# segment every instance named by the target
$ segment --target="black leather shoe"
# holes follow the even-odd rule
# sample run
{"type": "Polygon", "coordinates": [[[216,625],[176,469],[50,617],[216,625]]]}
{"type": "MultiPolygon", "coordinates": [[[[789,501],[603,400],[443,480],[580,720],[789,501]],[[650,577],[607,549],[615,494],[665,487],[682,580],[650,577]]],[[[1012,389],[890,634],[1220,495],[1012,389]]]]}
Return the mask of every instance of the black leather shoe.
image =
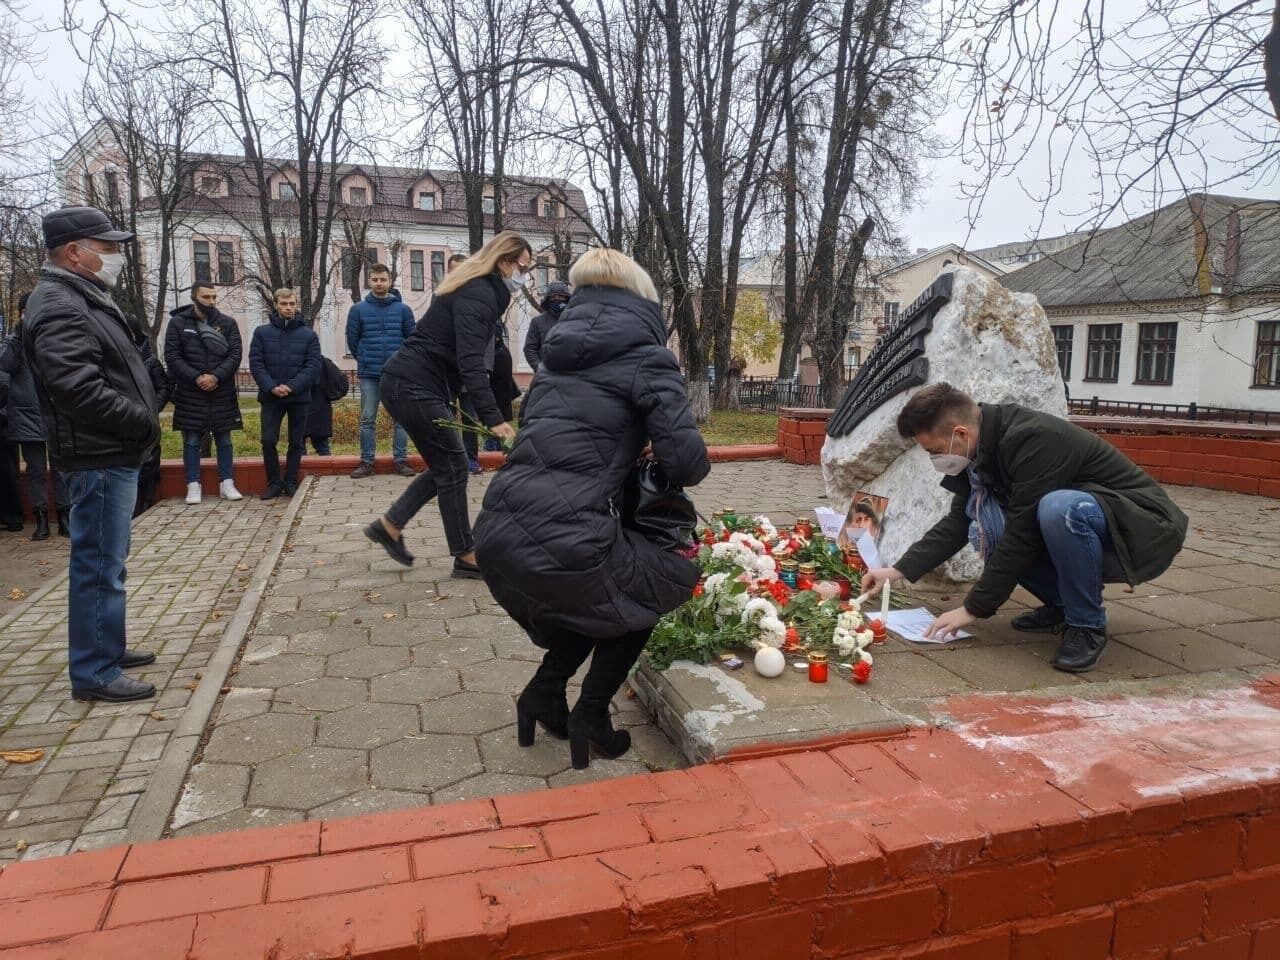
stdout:
{"type": "Polygon", "coordinates": [[[135,668],[151,664],[155,662],[156,656],[153,652],[141,650],[127,650],[127,648],[120,662],[121,667],[125,669],[135,668]]]}
{"type": "Polygon", "coordinates": [[[31,541],[42,541],[50,538],[50,529],[48,519],[48,511],[39,509],[34,511],[35,521],[35,529],[31,537],[31,541]]]}
{"type": "Polygon", "coordinates": [[[364,528],[365,535],[372,541],[382,546],[390,557],[405,566],[412,566],[415,558],[404,546],[403,537],[396,539],[387,532],[380,519],[376,519],[364,528]]]}
{"type": "Polygon", "coordinates": [[[1084,673],[1094,669],[1108,641],[1105,631],[1095,631],[1087,628],[1068,625],[1065,630],[1061,644],[1052,662],[1054,668],[1061,671],[1073,673],[1084,673]]]}
{"type": "Polygon", "coordinates": [[[97,688],[73,689],[72,696],[77,701],[129,702],[152,698],[157,691],[153,684],[139,681],[121,674],[108,684],[97,688]]]}
{"type": "Polygon", "coordinates": [[[1062,607],[1045,605],[1014,617],[1011,622],[1011,626],[1016,630],[1024,632],[1058,632],[1065,626],[1065,612],[1062,607]]]}
{"type": "Polygon", "coordinates": [[[298,482],[296,481],[286,479],[283,484],[283,492],[290,497],[294,496],[298,488],[298,482]]]}
{"type": "Polygon", "coordinates": [[[57,532],[60,537],[70,537],[69,522],[69,508],[57,509],[57,532]]]}
{"type": "Polygon", "coordinates": [[[261,500],[271,500],[279,497],[284,490],[283,484],[278,483],[273,483],[268,485],[261,495],[261,500]]]}
{"type": "Polygon", "coordinates": [[[459,579],[483,579],[481,568],[478,564],[470,563],[455,557],[451,577],[459,579]]]}
{"type": "Polygon", "coordinates": [[[405,477],[417,477],[418,471],[406,461],[399,461],[394,466],[394,470],[397,475],[405,477]]]}
{"type": "Polygon", "coordinates": [[[24,523],[20,520],[11,520],[3,523],[3,529],[10,532],[21,532],[24,528],[24,523]]]}

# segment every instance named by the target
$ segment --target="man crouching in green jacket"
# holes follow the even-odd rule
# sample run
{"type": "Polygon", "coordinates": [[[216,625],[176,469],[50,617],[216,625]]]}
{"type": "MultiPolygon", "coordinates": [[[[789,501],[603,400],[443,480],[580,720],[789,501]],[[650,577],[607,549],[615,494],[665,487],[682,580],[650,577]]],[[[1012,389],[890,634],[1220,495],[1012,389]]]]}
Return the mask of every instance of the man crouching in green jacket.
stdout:
{"type": "Polygon", "coordinates": [[[929,455],[953,499],[951,511],[905,552],[895,567],[870,570],[864,577],[863,589],[877,594],[885,581],[916,580],[970,543],[984,560],[984,571],[959,608],[938,616],[926,635],[944,637],[996,612],[1020,583],[1045,605],[1012,619],[1014,629],[1035,632],[1061,631],[1064,637],[1052,663],[1056,669],[1078,673],[1094,669],[1107,642],[1103,584],[1110,582],[1140,583],[1162,575],[1183,545],[1188,519],[1152,478],[1106,441],[1062,419],[1014,404],[984,405],[944,382],[923,388],[909,400],[896,421],[901,437],[914,439],[929,455]]]}

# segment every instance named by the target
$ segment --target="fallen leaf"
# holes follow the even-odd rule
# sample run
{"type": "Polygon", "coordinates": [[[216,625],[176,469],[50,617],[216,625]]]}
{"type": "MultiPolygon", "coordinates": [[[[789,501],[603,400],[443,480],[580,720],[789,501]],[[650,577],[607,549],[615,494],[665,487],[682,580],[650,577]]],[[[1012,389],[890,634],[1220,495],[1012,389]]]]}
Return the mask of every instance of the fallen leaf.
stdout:
{"type": "Polygon", "coordinates": [[[26,593],[21,588],[15,587],[9,592],[9,599],[12,601],[19,601],[26,598],[26,593]]]}
{"type": "Polygon", "coordinates": [[[219,620],[223,615],[221,611],[213,611],[210,615],[210,620],[215,621],[219,620]]]}
{"type": "Polygon", "coordinates": [[[381,598],[381,594],[377,592],[369,591],[364,594],[365,599],[370,601],[381,598]]]}
{"type": "Polygon", "coordinates": [[[236,566],[236,570],[241,571],[245,571],[249,570],[249,566],[245,563],[241,563],[236,566]]]}
{"type": "Polygon", "coordinates": [[[220,688],[220,694],[229,694],[232,689],[230,686],[225,686],[220,688]]]}
{"type": "Polygon", "coordinates": [[[158,721],[163,721],[165,718],[165,716],[157,711],[152,711],[147,715],[152,719],[158,721]]]}
{"type": "Polygon", "coordinates": [[[0,751],[0,759],[12,764],[23,764],[32,763],[38,761],[44,757],[45,752],[43,748],[13,750],[0,751]]]}
{"type": "Polygon", "coordinates": [[[193,682],[184,685],[184,689],[189,691],[194,692],[198,689],[198,684],[193,682]]]}
{"type": "Polygon", "coordinates": [[[72,732],[76,730],[80,725],[81,721],[77,721],[70,724],[67,729],[68,732],[72,732]]]}
{"type": "Polygon", "coordinates": [[[393,612],[386,612],[382,614],[382,618],[386,621],[394,620],[397,616],[397,614],[393,612]]]}
{"type": "Polygon", "coordinates": [[[203,678],[203,674],[200,672],[195,672],[194,676],[196,680],[199,680],[203,678]]]}
{"type": "Polygon", "coordinates": [[[362,624],[362,619],[358,618],[357,618],[353,620],[353,623],[357,625],[362,624]]]}
{"type": "Polygon", "coordinates": [[[28,845],[25,840],[18,840],[15,845],[16,851],[20,853],[26,850],[28,845]]]}
{"type": "Polygon", "coordinates": [[[317,559],[314,565],[317,566],[324,566],[326,562],[322,559],[317,559]]]}
{"type": "Polygon", "coordinates": [[[626,699],[630,700],[635,698],[636,700],[637,694],[634,688],[628,685],[626,692],[626,699]]]}

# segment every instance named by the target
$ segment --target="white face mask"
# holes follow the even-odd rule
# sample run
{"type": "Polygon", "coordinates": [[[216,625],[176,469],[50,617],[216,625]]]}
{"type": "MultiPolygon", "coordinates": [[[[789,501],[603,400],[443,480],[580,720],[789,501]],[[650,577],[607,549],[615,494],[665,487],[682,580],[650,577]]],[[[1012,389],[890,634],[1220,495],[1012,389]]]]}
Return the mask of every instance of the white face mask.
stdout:
{"type": "Polygon", "coordinates": [[[933,466],[937,471],[945,475],[954,476],[961,474],[970,466],[971,460],[967,455],[950,452],[950,448],[954,445],[955,435],[954,429],[948,454],[931,454],[930,459],[933,466]]]}
{"type": "Polygon", "coordinates": [[[510,277],[506,278],[506,282],[510,290],[517,292],[521,290],[528,282],[528,274],[516,269],[510,277]]]}
{"type": "Polygon", "coordinates": [[[98,253],[103,265],[94,275],[109,289],[114,286],[125,264],[125,257],[123,253],[98,253]]]}

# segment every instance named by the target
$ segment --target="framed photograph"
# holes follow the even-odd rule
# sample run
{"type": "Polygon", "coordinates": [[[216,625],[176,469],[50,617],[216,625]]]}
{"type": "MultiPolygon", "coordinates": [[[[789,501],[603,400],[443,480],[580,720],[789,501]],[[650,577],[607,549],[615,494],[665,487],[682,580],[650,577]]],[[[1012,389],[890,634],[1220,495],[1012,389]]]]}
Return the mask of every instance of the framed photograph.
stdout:
{"type": "Polygon", "coordinates": [[[889,498],[858,490],[853,498],[838,539],[841,547],[855,546],[863,560],[870,567],[881,566],[878,549],[884,526],[884,520],[889,498]]]}

